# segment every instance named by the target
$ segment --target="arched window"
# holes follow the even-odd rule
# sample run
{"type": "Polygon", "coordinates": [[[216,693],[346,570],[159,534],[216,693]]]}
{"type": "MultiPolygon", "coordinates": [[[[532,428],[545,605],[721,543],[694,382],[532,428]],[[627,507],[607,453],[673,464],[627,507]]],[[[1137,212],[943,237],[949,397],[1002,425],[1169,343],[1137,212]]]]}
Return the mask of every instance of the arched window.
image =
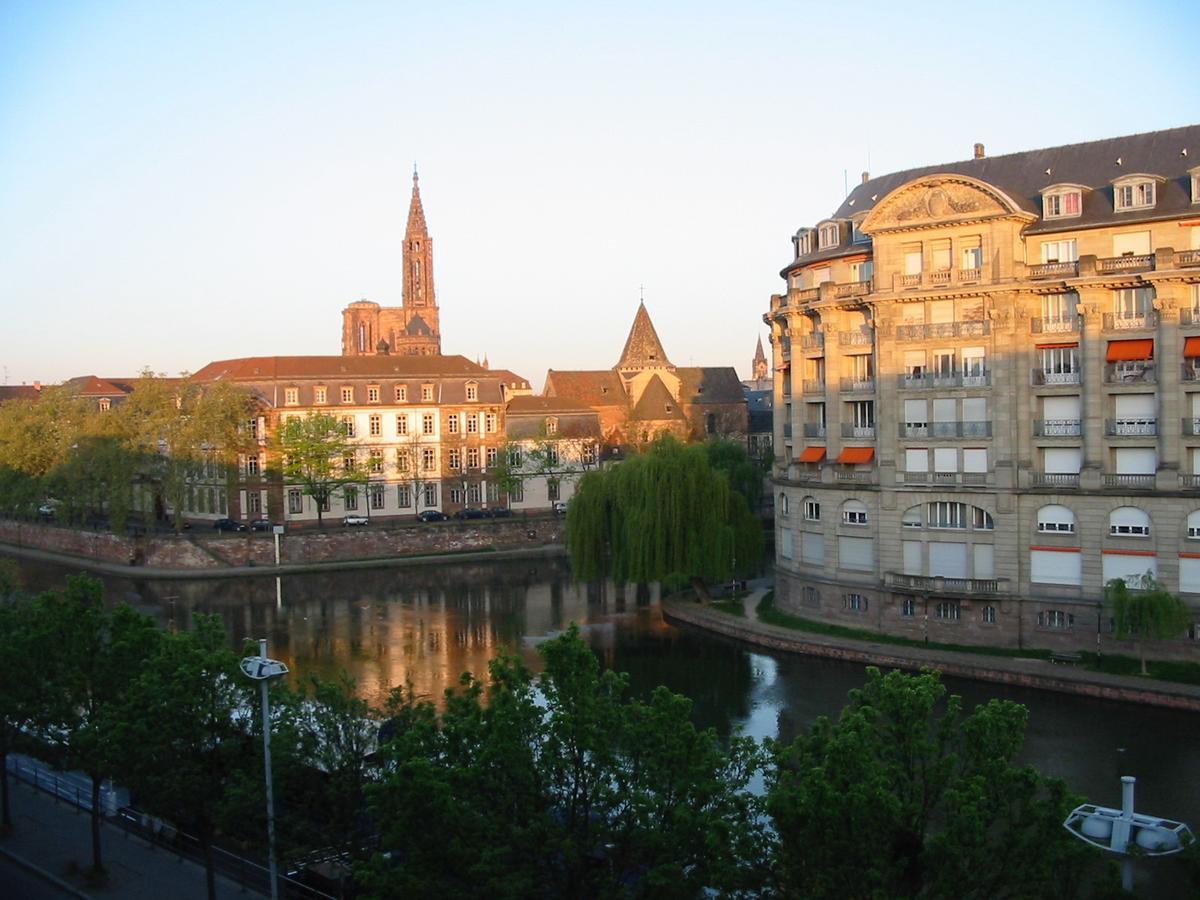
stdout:
{"type": "Polygon", "coordinates": [[[1200,539],[1200,509],[1189,514],[1187,520],[1187,537],[1190,539],[1200,539]]]}
{"type": "Polygon", "coordinates": [[[789,503],[788,498],[785,492],[780,492],[778,507],[780,515],[786,517],[789,515],[789,503]]]}
{"type": "Polygon", "coordinates": [[[806,496],[803,500],[803,515],[805,520],[812,521],[820,521],[820,503],[813,496],[806,496]]]}
{"type": "Polygon", "coordinates": [[[1076,520],[1072,511],[1067,507],[1059,505],[1047,505],[1040,508],[1037,513],[1037,531],[1044,533],[1075,533],[1076,520]]]}
{"type": "Polygon", "coordinates": [[[1149,536],[1151,529],[1151,520],[1148,514],[1136,507],[1120,507],[1111,512],[1109,518],[1109,534],[1115,536],[1149,536]]]}
{"type": "Polygon", "coordinates": [[[861,501],[853,499],[847,501],[843,504],[842,511],[842,522],[847,525],[864,526],[868,524],[868,511],[866,505],[861,501]]]}
{"type": "Polygon", "coordinates": [[[906,510],[902,515],[901,524],[903,528],[921,528],[923,523],[922,516],[922,510],[920,506],[913,506],[906,510]]]}

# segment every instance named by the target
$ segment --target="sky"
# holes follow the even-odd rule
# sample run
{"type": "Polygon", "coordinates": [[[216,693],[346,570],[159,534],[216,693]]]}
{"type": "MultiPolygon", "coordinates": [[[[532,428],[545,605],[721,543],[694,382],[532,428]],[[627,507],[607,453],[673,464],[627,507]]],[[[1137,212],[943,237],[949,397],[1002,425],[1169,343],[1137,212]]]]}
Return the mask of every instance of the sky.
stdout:
{"type": "Polygon", "coordinates": [[[1192,6],[1183,2],[996,3],[610,2],[171,2],[0,0],[0,383],[57,382],[75,376],[195,371],[212,360],[247,356],[340,353],[341,309],[355,299],[401,304],[401,247],[415,162],[433,246],[443,352],[482,358],[542,384],[547,369],[608,368],[618,359],[641,296],[675,365],[733,365],[745,379],[771,293],[781,293],[794,230],[830,215],[864,169],[876,174],[969,157],[977,140],[992,155],[1200,123],[1192,6]]]}

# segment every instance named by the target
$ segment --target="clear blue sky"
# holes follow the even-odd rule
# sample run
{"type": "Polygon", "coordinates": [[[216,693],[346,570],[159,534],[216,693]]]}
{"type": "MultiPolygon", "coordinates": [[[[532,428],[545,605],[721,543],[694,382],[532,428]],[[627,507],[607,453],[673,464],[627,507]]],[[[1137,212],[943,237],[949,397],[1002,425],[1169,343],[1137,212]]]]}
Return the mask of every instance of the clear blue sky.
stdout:
{"type": "Polygon", "coordinates": [[[1200,122],[1193,5],[1185,3],[667,3],[69,2],[5,0],[0,5],[0,359],[9,384],[90,374],[194,371],[212,359],[263,354],[337,354],[342,306],[359,298],[400,305],[400,250],[415,160],[434,246],[444,352],[487,356],[541,384],[546,368],[603,368],[615,363],[637,306],[640,285],[667,352],[677,364],[736,365],[743,378],[795,229],[830,214],[858,174],[966,158],[977,140],[995,154],[1200,122]]]}

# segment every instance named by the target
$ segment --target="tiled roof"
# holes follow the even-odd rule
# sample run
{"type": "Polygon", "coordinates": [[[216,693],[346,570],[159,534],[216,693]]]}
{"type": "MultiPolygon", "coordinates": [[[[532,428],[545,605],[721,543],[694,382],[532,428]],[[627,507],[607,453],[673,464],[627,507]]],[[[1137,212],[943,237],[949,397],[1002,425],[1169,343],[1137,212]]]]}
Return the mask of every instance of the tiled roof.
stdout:
{"type": "Polygon", "coordinates": [[[549,370],[546,377],[544,394],[549,397],[569,398],[588,406],[618,406],[626,404],[627,399],[622,382],[618,374],[612,370],[586,371],[563,371],[549,370]]]}
{"type": "Polygon", "coordinates": [[[191,377],[197,381],[214,381],[223,379],[245,381],[280,379],[336,379],[340,377],[373,377],[396,380],[408,378],[459,376],[488,377],[488,371],[462,356],[424,356],[391,355],[387,356],[267,356],[215,361],[205,366],[191,377]]]}
{"type": "Polygon", "coordinates": [[[634,420],[648,421],[678,419],[686,419],[679,404],[672,395],[660,377],[655,374],[645,388],[631,415],[634,420]]]}
{"type": "Polygon", "coordinates": [[[687,403],[739,403],[744,401],[744,389],[733,367],[684,367],[676,370],[675,374],[680,378],[680,401],[687,403]]]}
{"type": "Polygon", "coordinates": [[[926,166],[888,174],[855,186],[833,217],[845,219],[871,210],[893,190],[919,177],[943,173],[969,176],[1001,189],[1024,210],[1041,216],[1041,189],[1058,184],[1079,184],[1093,189],[1085,194],[1082,213],[1079,217],[1041,221],[1030,225],[1029,232],[1046,231],[1165,218],[1194,211],[1186,172],[1200,164],[1200,124],[1183,127],[1056,147],[926,166]],[[1125,175],[1150,174],[1167,178],[1160,186],[1154,209],[1115,213],[1111,182],[1125,175]]]}
{"type": "Polygon", "coordinates": [[[515,389],[520,389],[524,390],[531,389],[527,379],[507,369],[488,369],[489,373],[494,376],[499,377],[504,384],[515,389]]]}
{"type": "Polygon", "coordinates": [[[4,385],[0,387],[0,403],[12,400],[26,399],[27,400],[35,400],[39,398],[41,392],[40,388],[32,385],[4,385]]]}
{"type": "Polygon", "coordinates": [[[644,303],[640,303],[620,359],[615,368],[621,369],[668,368],[672,367],[667,357],[646,309],[644,303]]]}
{"type": "MultiPolygon", "coordinates": [[[[601,436],[601,428],[598,414],[593,411],[580,411],[576,410],[555,415],[556,425],[555,438],[566,439],[578,439],[587,438],[599,440],[601,436]]],[[[523,439],[546,438],[545,414],[537,416],[510,416],[505,419],[506,435],[509,439],[523,439]]]]}
{"type": "Polygon", "coordinates": [[[80,396],[107,396],[111,397],[128,395],[135,387],[136,379],[124,378],[102,378],[92,375],[70,378],[66,383],[74,388],[80,396]]]}
{"type": "Polygon", "coordinates": [[[507,403],[506,410],[508,416],[560,414],[575,412],[591,412],[591,406],[569,397],[556,397],[534,396],[516,396],[507,403]]]}

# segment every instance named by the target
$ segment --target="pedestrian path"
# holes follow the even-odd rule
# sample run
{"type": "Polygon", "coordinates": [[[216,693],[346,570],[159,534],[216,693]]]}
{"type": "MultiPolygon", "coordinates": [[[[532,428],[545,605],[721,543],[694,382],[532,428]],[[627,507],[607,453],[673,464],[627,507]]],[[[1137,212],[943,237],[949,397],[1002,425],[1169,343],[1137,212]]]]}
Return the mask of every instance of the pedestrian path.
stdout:
{"type": "MultiPolygon", "coordinates": [[[[84,874],[91,864],[91,834],[89,813],[46,792],[9,777],[13,827],[11,833],[0,837],[0,855],[55,887],[63,894],[79,898],[123,900],[203,900],[208,896],[203,866],[149,843],[105,821],[101,829],[102,857],[109,876],[104,885],[90,885],[84,874]]],[[[265,896],[219,874],[216,880],[218,898],[251,898],[265,896]]]]}

